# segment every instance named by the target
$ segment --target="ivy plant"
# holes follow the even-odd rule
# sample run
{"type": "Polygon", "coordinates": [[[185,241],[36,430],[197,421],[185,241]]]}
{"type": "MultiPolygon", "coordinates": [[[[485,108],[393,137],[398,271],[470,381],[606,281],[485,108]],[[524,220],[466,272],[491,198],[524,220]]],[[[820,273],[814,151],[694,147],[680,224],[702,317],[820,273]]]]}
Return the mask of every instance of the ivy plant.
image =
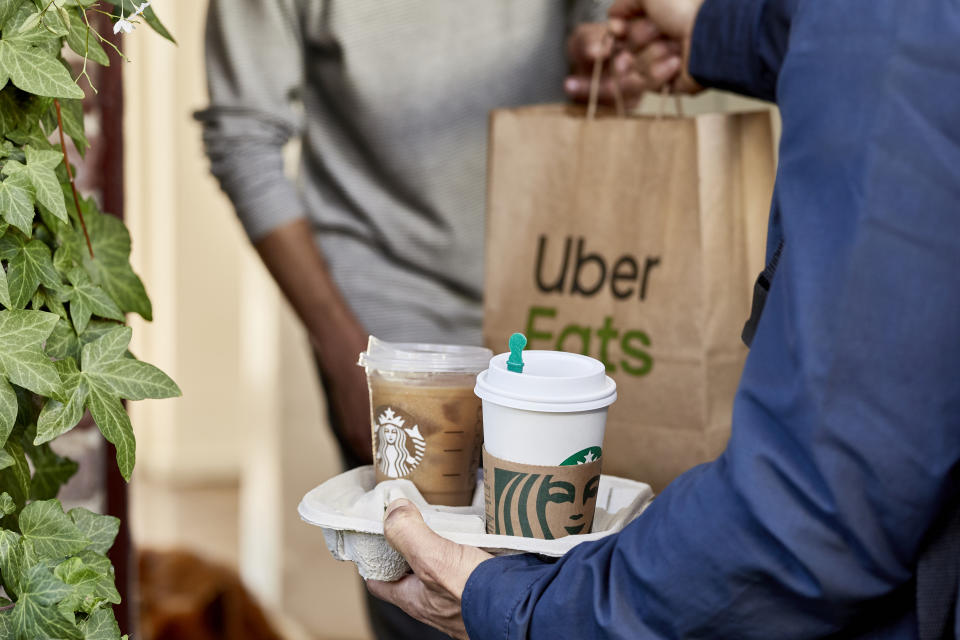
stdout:
{"type": "Polygon", "coordinates": [[[128,481],[135,465],[135,439],[122,401],[178,396],[180,388],[159,369],[134,357],[128,349],[132,331],[125,324],[126,313],[135,313],[150,321],[153,309],[142,283],[130,266],[130,235],[121,220],[100,211],[96,201],[78,194],[66,152],[67,136],[82,155],[90,145],[85,137],[82,101],[86,93],[81,84],[94,92],[88,64],[110,65],[110,48],[115,61],[123,55],[91,25],[96,13],[109,15],[116,31],[130,32],[142,20],[167,39],[172,39],[147,2],[82,0],[0,0],[0,588],[0,639],[117,640],[121,635],[111,606],[120,602],[111,562],[106,556],[119,530],[119,520],[80,508],[65,511],[56,496],[77,469],[76,463],[58,454],[50,442],[77,426],[88,412],[105,438],[115,446],[118,469],[128,481]],[[68,48],[83,63],[77,75],[63,56],[68,48]]]}

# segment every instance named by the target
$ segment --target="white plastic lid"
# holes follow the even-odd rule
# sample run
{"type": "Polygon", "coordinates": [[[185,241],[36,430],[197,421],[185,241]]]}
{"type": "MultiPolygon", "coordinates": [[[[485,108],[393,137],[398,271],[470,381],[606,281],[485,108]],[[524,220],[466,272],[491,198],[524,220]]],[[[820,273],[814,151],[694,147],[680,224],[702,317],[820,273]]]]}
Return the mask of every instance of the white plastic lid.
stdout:
{"type": "Polygon", "coordinates": [[[475,392],[481,399],[512,408],[553,413],[584,411],[607,407],[617,399],[616,384],[607,374],[603,363],[587,356],[563,352],[530,350],[522,352],[524,367],[522,374],[509,371],[506,364],[510,353],[499,354],[489,361],[489,368],[478,375],[475,392]]]}
{"type": "Polygon", "coordinates": [[[482,347],[435,344],[411,343],[391,343],[369,336],[367,350],[359,355],[358,364],[370,370],[414,372],[433,372],[476,373],[483,370],[492,355],[492,351],[482,347]]]}

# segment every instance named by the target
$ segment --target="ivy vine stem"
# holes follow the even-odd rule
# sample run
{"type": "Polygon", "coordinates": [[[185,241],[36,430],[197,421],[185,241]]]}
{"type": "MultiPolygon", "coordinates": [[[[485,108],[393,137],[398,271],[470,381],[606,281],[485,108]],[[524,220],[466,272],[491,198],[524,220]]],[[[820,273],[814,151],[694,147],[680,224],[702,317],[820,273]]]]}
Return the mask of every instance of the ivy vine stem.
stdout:
{"type": "Polygon", "coordinates": [[[60,103],[58,99],[54,99],[54,103],[57,116],[59,133],[64,161],[75,205],[86,243],[91,260],[95,258],[93,249],[81,208],[78,193],[75,184],[74,178],[67,153],[67,147],[65,137],[60,103]]]}

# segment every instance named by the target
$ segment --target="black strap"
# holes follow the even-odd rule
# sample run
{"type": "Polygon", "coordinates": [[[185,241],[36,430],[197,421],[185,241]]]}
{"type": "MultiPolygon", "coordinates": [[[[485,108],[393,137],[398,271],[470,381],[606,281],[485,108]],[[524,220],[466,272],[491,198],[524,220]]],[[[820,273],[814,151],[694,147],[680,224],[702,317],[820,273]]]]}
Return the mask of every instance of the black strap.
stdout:
{"type": "Polygon", "coordinates": [[[769,262],[757,279],[754,286],[751,314],[744,326],[741,336],[743,342],[749,347],[751,345],[765,305],[766,299],[784,247],[784,241],[781,239],[769,262]]]}

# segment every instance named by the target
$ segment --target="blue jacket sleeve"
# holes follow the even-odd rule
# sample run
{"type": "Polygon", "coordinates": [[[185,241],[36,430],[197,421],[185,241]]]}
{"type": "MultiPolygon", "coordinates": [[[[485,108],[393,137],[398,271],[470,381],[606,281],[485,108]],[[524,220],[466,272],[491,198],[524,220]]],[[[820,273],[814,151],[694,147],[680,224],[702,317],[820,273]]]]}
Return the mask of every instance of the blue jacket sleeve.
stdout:
{"type": "Polygon", "coordinates": [[[799,0],[706,0],[698,13],[690,50],[689,72],[701,85],[734,92],[770,101],[774,101],[777,78],[788,45],[791,21],[799,0]]]}
{"type": "Polygon", "coordinates": [[[928,4],[924,12],[910,11],[906,0],[850,0],[844,3],[808,3],[793,17],[776,91],[784,121],[774,207],[786,244],[736,396],[731,441],[721,458],[688,472],[669,486],[643,515],[618,535],[579,546],[557,562],[544,562],[528,556],[497,557],[480,565],[466,584],[462,612],[472,638],[681,638],[794,639],[824,637],[916,638],[912,581],[919,552],[936,521],[955,510],[960,489],[960,214],[960,104],[960,62],[953,53],[960,28],[960,5],[945,0],[928,4]]]}

